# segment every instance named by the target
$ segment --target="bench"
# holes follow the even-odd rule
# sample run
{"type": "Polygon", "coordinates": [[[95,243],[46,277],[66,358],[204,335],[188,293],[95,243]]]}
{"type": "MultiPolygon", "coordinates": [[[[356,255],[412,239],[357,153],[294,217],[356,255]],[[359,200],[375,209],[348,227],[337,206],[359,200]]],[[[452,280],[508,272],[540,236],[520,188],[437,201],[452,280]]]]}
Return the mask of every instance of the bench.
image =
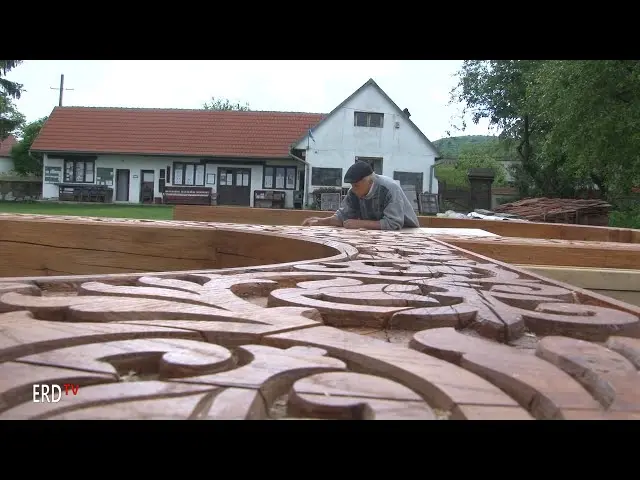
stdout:
{"type": "Polygon", "coordinates": [[[58,201],[90,202],[111,203],[113,193],[113,189],[100,185],[95,185],[91,184],[87,185],[59,184],[59,190],[58,201]]]}
{"type": "Polygon", "coordinates": [[[163,195],[163,203],[168,204],[201,205],[211,205],[213,196],[211,187],[171,186],[166,186],[163,195]]]}

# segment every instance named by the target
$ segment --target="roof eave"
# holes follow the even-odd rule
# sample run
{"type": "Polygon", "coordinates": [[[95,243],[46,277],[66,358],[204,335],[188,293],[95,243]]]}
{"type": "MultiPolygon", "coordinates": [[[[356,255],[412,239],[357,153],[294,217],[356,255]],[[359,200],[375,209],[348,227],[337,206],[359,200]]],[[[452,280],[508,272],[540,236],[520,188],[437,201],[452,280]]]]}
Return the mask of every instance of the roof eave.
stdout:
{"type": "Polygon", "coordinates": [[[33,148],[29,151],[36,153],[41,153],[49,155],[61,155],[65,154],[70,155],[123,155],[146,156],[173,157],[206,158],[213,158],[217,157],[249,159],[281,159],[289,156],[288,151],[281,154],[267,155],[246,155],[231,153],[195,153],[173,152],[144,152],[138,151],[120,152],[108,151],[86,150],[60,149],[41,148],[33,148]]]}

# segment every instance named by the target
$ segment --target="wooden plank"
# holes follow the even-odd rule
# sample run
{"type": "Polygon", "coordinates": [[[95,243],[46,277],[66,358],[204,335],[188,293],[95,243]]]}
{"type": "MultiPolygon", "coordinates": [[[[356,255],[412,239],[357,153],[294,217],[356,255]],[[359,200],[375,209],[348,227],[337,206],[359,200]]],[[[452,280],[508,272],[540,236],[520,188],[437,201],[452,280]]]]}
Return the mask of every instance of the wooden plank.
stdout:
{"type": "Polygon", "coordinates": [[[272,235],[259,235],[210,227],[186,226],[178,230],[168,222],[131,221],[108,219],[84,220],[78,217],[18,217],[0,215],[0,276],[9,277],[29,276],[107,274],[159,271],[194,270],[240,267],[301,261],[333,256],[342,252],[322,242],[303,242],[294,238],[272,235]]]}
{"type": "Polygon", "coordinates": [[[452,245],[511,264],[585,267],[602,268],[629,269],[640,269],[640,244],[630,244],[610,242],[596,242],[551,240],[520,238],[497,237],[490,238],[446,237],[445,240],[452,245]]]}
{"type": "MultiPolygon", "coordinates": [[[[432,216],[419,216],[420,227],[449,228],[475,228],[485,230],[501,236],[531,238],[632,243],[640,243],[640,230],[594,226],[532,222],[445,218],[432,216]]],[[[180,220],[271,225],[300,225],[305,218],[312,216],[326,217],[331,216],[333,212],[327,212],[311,210],[275,209],[267,211],[254,209],[246,207],[225,207],[219,206],[207,208],[177,205],[174,211],[174,220],[180,220]]]]}

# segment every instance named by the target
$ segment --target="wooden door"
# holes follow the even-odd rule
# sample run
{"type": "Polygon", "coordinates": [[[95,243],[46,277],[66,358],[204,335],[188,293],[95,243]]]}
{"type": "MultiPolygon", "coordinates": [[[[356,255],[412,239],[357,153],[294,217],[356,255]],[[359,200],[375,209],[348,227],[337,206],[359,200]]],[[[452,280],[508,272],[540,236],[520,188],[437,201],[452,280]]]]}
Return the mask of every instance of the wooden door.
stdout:
{"type": "Polygon", "coordinates": [[[217,201],[218,205],[250,206],[251,190],[251,170],[244,168],[238,168],[218,167],[217,196],[217,201]]]}

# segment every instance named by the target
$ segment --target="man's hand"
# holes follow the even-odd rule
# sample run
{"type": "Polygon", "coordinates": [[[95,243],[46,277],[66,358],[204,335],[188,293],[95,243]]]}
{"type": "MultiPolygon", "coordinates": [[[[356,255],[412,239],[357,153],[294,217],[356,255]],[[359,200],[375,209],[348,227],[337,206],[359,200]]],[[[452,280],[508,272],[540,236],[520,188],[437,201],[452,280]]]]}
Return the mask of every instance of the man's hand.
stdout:
{"type": "Polygon", "coordinates": [[[302,226],[313,226],[318,224],[318,222],[322,219],[319,217],[309,217],[303,221],[302,226]]]}

